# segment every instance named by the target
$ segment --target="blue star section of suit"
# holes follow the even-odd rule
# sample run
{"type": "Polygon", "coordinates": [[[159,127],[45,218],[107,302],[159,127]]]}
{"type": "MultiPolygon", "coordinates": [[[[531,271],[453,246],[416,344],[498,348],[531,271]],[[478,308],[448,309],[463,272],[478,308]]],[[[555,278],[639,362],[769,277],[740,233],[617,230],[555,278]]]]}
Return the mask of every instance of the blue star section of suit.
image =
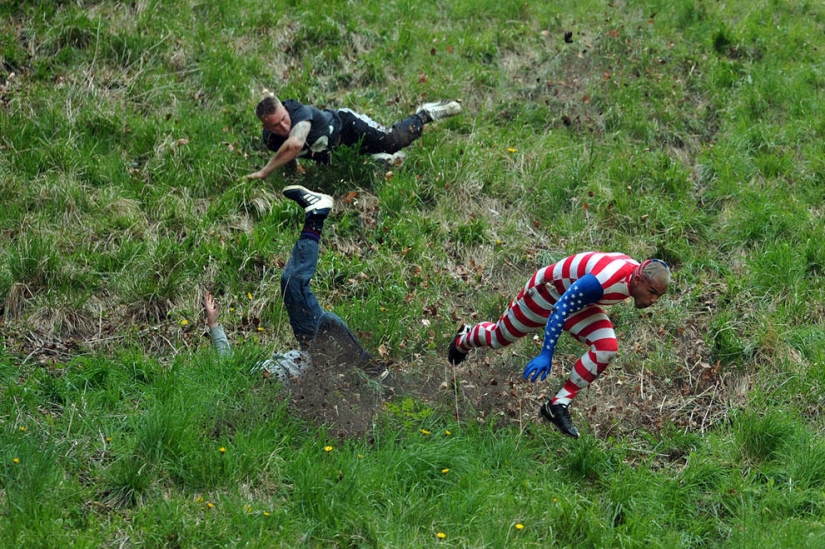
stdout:
{"type": "Polygon", "coordinates": [[[574,313],[588,305],[599,301],[605,293],[601,284],[593,274],[587,274],[573,283],[560,298],[555,305],[546,325],[544,342],[541,353],[531,360],[527,365],[522,376],[534,383],[539,377],[543,381],[551,370],[553,356],[556,344],[563,331],[566,320],[574,313]]]}

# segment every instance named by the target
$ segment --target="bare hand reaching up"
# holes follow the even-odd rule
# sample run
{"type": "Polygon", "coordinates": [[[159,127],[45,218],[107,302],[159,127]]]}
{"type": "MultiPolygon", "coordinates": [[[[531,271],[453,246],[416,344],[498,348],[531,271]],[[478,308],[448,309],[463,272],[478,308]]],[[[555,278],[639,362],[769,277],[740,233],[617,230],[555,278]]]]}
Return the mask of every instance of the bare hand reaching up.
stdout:
{"type": "Polygon", "coordinates": [[[204,307],[208,326],[211,328],[217,326],[220,313],[220,304],[216,302],[214,296],[207,290],[204,296],[204,307]]]}

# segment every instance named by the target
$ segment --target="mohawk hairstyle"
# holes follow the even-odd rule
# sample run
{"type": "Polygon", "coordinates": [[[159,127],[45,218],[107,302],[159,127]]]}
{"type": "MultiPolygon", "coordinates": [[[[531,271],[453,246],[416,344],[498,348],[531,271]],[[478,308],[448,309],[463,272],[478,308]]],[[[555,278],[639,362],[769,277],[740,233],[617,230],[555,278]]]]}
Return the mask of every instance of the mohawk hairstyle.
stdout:
{"type": "Polygon", "coordinates": [[[670,283],[671,275],[669,267],[666,262],[658,259],[649,259],[640,264],[640,272],[643,278],[649,281],[654,281],[666,287],[668,287],[670,283]]]}

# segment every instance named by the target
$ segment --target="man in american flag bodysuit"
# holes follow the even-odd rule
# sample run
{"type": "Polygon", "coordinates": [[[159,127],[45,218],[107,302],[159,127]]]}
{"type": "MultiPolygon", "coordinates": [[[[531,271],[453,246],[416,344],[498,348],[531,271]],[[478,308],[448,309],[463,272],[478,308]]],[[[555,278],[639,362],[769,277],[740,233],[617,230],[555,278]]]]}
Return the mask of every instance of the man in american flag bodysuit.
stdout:
{"type": "Polygon", "coordinates": [[[667,291],[670,281],[670,271],[666,263],[657,259],[650,259],[641,263],[622,253],[586,252],[567,257],[536,272],[496,323],[482,322],[472,327],[462,325],[449,347],[448,358],[453,365],[462,362],[472,348],[488,347],[499,350],[531,332],[546,328],[542,351],[528,363],[524,371],[524,378],[534,382],[540,376],[543,381],[550,371],[555,346],[563,330],[589,347],[588,351],[577,360],[567,381],[559,392],[540,408],[540,414],[569,436],[579,438],[579,432],[570,420],[568,406],[579,391],[586,387],[602,373],[618,352],[618,343],[611,321],[601,306],[616,304],[632,296],[636,308],[646,308],[654,304],[667,291]]]}

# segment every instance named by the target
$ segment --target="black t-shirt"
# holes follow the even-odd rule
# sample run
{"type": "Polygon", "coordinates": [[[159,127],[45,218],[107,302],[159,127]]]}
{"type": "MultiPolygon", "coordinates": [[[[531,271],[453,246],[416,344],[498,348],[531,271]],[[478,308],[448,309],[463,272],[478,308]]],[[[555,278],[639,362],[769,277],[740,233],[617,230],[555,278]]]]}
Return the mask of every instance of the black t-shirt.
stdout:
{"type": "MultiPolygon", "coordinates": [[[[290,116],[292,127],[303,121],[310,121],[311,127],[304,146],[299,153],[299,157],[308,156],[317,160],[326,160],[328,151],[336,146],[341,131],[341,121],[337,111],[328,109],[320,110],[314,107],[304,105],[294,100],[289,99],[281,102],[290,116]]],[[[280,149],[286,139],[267,130],[263,130],[263,140],[267,148],[274,152],[280,149]]]]}

